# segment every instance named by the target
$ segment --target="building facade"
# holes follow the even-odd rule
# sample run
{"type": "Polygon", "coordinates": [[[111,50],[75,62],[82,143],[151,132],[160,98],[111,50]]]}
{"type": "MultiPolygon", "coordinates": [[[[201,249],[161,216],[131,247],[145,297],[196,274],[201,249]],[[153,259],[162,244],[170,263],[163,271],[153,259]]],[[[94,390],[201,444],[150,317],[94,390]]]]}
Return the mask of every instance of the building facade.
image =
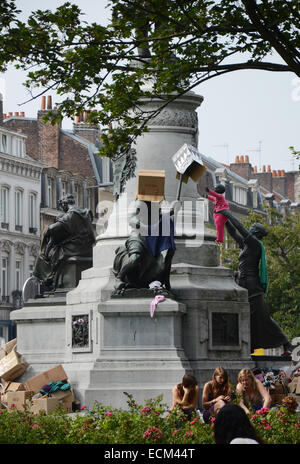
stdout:
{"type": "Polygon", "coordinates": [[[0,126],[0,276],[0,337],[6,341],[14,337],[14,327],[11,323],[9,315],[11,310],[16,309],[22,305],[21,292],[24,282],[32,273],[34,265],[40,246],[40,221],[39,208],[41,200],[41,176],[43,167],[40,162],[32,159],[26,154],[26,136],[18,132],[11,131],[0,126]]]}

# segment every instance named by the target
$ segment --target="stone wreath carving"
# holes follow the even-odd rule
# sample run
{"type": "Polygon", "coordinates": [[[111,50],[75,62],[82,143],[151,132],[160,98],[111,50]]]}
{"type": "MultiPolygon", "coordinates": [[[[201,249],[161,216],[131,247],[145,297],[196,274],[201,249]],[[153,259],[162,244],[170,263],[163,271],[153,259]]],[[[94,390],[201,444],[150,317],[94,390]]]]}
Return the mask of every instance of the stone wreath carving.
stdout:
{"type": "MultiPolygon", "coordinates": [[[[196,112],[189,109],[182,109],[178,110],[169,108],[165,108],[156,116],[152,118],[149,122],[148,126],[169,126],[184,127],[188,127],[193,128],[197,130],[198,126],[198,116],[196,112]]],[[[155,111],[155,108],[152,109],[155,111]]]]}

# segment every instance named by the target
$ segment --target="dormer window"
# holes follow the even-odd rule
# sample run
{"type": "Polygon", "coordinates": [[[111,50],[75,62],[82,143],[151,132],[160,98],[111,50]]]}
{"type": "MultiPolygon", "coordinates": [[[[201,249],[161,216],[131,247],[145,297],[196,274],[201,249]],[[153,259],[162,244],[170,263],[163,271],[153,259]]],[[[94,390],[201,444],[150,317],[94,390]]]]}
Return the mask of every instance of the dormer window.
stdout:
{"type": "Polygon", "coordinates": [[[248,204],[247,203],[247,191],[245,188],[238,186],[234,186],[234,190],[233,201],[234,201],[239,204],[244,205],[248,204]]]}

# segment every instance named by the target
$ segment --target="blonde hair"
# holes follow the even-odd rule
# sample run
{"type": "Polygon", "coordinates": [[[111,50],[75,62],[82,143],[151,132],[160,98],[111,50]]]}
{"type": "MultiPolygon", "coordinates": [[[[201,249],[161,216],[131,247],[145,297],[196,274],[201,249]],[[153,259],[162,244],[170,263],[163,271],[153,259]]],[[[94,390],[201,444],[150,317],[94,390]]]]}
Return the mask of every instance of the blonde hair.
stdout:
{"type": "Polygon", "coordinates": [[[238,375],[238,383],[241,383],[241,378],[244,376],[248,377],[251,381],[251,384],[252,390],[256,390],[257,386],[256,385],[256,379],[253,373],[250,369],[246,368],[240,371],[238,375]]]}

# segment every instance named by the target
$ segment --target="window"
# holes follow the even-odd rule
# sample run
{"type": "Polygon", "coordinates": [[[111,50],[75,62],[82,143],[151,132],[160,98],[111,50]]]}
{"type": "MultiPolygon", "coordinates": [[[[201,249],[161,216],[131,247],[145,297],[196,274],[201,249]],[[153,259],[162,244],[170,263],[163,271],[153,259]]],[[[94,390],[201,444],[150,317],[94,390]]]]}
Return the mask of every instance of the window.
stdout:
{"type": "Polygon", "coordinates": [[[110,182],[110,166],[111,160],[108,158],[102,158],[102,170],[103,174],[102,175],[102,182],[105,183],[110,182]]]}
{"type": "Polygon", "coordinates": [[[67,183],[64,181],[62,181],[61,185],[62,189],[61,192],[61,196],[62,198],[67,195],[67,183]]]}
{"type": "Polygon", "coordinates": [[[16,138],[15,139],[15,155],[23,158],[25,153],[24,147],[24,143],[22,139],[16,138]]]}
{"type": "Polygon", "coordinates": [[[8,295],[8,258],[2,258],[1,275],[1,291],[2,301],[7,301],[8,295]]]}
{"type": "Polygon", "coordinates": [[[7,135],[7,149],[6,153],[8,154],[12,154],[12,137],[13,136],[7,135]]]}
{"type": "Polygon", "coordinates": [[[2,134],[1,141],[1,150],[3,153],[7,153],[7,136],[6,134],[2,134]]]}
{"type": "Polygon", "coordinates": [[[246,205],[247,203],[247,190],[243,188],[238,186],[234,186],[234,201],[242,205],[246,205]]]}
{"type": "Polygon", "coordinates": [[[29,267],[29,276],[30,278],[33,274],[34,268],[34,264],[30,264],[29,267]]]}
{"type": "Polygon", "coordinates": [[[78,184],[75,184],[74,189],[74,195],[75,205],[79,206],[79,188],[78,184]]]}
{"type": "Polygon", "coordinates": [[[48,184],[48,189],[47,204],[49,208],[52,208],[53,206],[53,179],[49,177],[47,178],[48,184]]]}
{"type": "Polygon", "coordinates": [[[5,226],[8,226],[8,213],[9,213],[8,209],[9,189],[6,187],[2,187],[1,190],[1,202],[0,207],[1,223],[1,227],[4,228],[9,228],[5,226]]]}
{"type": "Polygon", "coordinates": [[[35,233],[37,229],[36,220],[36,196],[34,193],[30,193],[29,196],[29,232],[31,233],[35,233]]]}
{"type": "Polygon", "coordinates": [[[90,210],[92,210],[91,192],[91,191],[90,187],[89,189],[88,187],[86,190],[86,208],[90,210]]]}
{"type": "Polygon", "coordinates": [[[22,198],[22,192],[19,190],[18,189],[15,193],[15,230],[22,231],[22,223],[23,225],[22,216],[23,211],[22,198]]]}
{"type": "Polygon", "coordinates": [[[21,290],[22,282],[22,261],[20,260],[16,260],[15,275],[15,289],[17,290],[21,290]]]}

